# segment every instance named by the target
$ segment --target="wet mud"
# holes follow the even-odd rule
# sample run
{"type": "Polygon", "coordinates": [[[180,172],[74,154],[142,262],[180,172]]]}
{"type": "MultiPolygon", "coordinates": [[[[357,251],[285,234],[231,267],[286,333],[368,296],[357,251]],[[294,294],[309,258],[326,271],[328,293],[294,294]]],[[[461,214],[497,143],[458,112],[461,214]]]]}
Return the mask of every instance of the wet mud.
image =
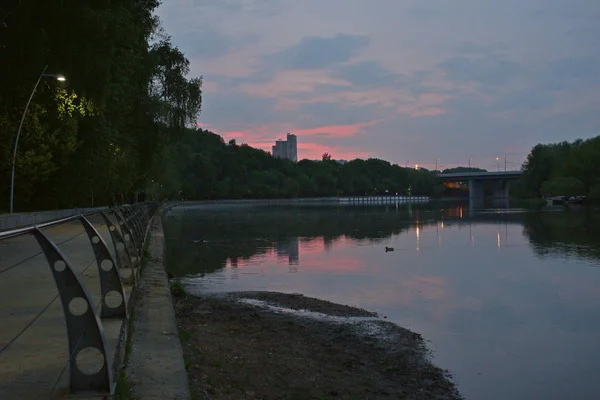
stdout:
{"type": "Polygon", "coordinates": [[[403,399],[461,399],[448,371],[440,369],[431,362],[431,355],[420,335],[385,320],[372,312],[298,295],[269,292],[238,292],[236,293],[206,294],[199,297],[183,295],[175,298],[175,306],[191,391],[197,399],[403,399]]]}

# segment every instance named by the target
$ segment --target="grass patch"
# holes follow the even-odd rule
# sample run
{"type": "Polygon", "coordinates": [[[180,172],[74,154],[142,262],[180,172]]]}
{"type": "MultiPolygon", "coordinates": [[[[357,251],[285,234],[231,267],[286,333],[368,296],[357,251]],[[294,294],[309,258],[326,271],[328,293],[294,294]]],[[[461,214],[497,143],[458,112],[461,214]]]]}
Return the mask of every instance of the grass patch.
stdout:
{"type": "Polygon", "coordinates": [[[130,358],[132,345],[132,338],[134,329],[135,313],[135,305],[129,315],[128,321],[127,336],[125,344],[125,352],[123,366],[121,369],[117,382],[115,392],[115,400],[135,400],[133,389],[133,384],[129,381],[126,373],[126,369],[130,358]]]}
{"type": "Polygon", "coordinates": [[[170,284],[170,288],[172,296],[175,297],[186,297],[187,293],[181,282],[177,279],[173,279],[170,284]]]}
{"type": "Polygon", "coordinates": [[[133,393],[133,385],[128,379],[124,369],[122,369],[119,375],[114,396],[114,400],[135,400],[135,397],[133,393]]]}

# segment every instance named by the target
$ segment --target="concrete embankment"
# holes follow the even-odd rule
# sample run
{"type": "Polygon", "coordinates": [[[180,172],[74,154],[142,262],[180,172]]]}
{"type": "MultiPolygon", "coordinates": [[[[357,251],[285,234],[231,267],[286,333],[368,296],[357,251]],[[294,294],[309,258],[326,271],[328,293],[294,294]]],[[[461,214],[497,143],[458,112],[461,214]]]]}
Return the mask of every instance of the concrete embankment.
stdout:
{"type": "Polygon", "coordinates": [[[135,303],[133,329],[130,333],[131,346],[126,367],[127,380],[133,388],[134,398],[146,400],[161,399],[189,399],[190,395],[185,365],[167,276],[164,264],[164,235],[160,215],[156,215],[152,222],[149,246],[149,255],[142,270],[135,303]]]}

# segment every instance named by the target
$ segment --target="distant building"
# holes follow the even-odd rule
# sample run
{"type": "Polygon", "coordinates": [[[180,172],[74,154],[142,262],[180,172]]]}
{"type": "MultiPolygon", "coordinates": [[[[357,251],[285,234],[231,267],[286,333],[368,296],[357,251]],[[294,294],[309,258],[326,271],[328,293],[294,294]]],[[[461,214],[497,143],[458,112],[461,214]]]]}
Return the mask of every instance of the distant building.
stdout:
{"type": "Polygon", "coordinates": [[[272,148],[272,154],[274,157],[285,158],[297,162],[297,136],[289,133],[287,135],[287,140],[277,140],[272,148]]]}

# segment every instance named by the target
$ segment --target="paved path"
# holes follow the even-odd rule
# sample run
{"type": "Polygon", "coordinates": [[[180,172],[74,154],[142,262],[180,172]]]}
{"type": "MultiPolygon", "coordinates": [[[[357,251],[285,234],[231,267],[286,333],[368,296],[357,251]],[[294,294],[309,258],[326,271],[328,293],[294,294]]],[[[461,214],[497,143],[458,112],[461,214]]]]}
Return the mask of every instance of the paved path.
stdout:
{"type": "MultiPolygon", "coordinates": [[[[67,393],[69,384],[68,345],[64,317],[57,289],[49,267],[36,241],[31,235],[0,241],[0,272],[19,262],[28,260],[5,272],[0,273],[0,350],[8,343],[49,304],[49,308],[14,342],[4,351],[0,353],[0,399],[34,399],[38,400],[62,398],[67,393]]],[[[57,243],[62,243],[59,247],[71,261],[77,273],[91,295],[95,304],[100,304],[100,288],[97,268],[90,243],[80,222],[76,221],[43,230],[57,243]]],[[[123,321],[119,319],[103,319],[107,343],[111,353],[109,363],[112,364],[123,321]]],[[[90,219],[108,245],[114,257],[114,251],[108,231],[99,215],[90,219]]],[[[128,288],[127,295],[132,291],[128,288]]]]}
{"type": "Polygon", "coordinates": [[[146,400],[185,400],[190,399],[188,382],[171,295],[164,265],[164,235],[161,220],[158,216],[153,221],[149,248],[151,259],[144,265],[136,296],[134,329],[132,335],[132,348],[126,371],[128,378],[133,385],[135,398],[146,400]]]}

